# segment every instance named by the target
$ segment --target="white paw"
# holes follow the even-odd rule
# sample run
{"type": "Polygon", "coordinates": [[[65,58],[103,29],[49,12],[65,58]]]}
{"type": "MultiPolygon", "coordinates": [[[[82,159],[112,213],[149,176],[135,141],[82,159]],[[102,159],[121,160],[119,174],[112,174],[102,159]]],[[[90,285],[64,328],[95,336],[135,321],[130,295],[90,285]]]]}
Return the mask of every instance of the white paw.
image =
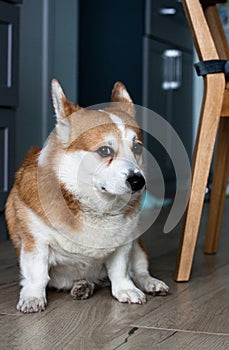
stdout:
{"type": "Polygon", "coordinates": [[[149,277],[148,276],[144,282],[144,289],[146,292],[161,295],[165,295],[168,293],[169,289],[169,287],[162,281],[157,279],[150,276],[149,277]]]}
{"type": "Polygon", "coordinates": [[[17,310],[22,312],[25,313],[30,313],[37,312],[45,310],[46,304],[47,306],[47,301],[45,297],[34,297],[30,296],[32,297],[25,297],[27,298],[20,297],[19,301],[16,308],[17,308],[17,310]]]}
{"type": "Polygon", "coordinates": [[[137,288],[132,288],[134,289],[124,289],[113,292],[114,297],[119,301],[119,302],[132,304],[133,303],[138,304],[142,304],[146,303],[146,299],[145,295],[142,291],[137,288]]]}

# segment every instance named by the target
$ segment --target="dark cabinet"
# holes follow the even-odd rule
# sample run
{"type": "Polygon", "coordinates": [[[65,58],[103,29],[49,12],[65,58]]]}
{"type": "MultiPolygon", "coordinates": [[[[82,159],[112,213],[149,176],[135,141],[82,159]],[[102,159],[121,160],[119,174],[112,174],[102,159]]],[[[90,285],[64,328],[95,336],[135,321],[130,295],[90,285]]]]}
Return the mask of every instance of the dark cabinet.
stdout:
{"type": "MultiPolygon", "coordinates": [[[[174,129],[180,138],[190,158],[192,153],[193,127],[193,48],[191,35],[187,23],[181,2],[174,0],[146,0],[145,16],[146,20],[145,25],[144,42],[143,105],[154,111],[164,118],[174,129]]],[[[160,166],[165,182],[167,195],[172,195],[176,189],[176,178],[172,162],[168,155],[168,151],[172,152],[173,146],[170,133],[167,136],[167,150],[163,149],[160,144],[150,137],[150,135],[146,136],[147,147],[156,159],[160,166]]],[[[147,120],[148,125],[154,121],[147,120]]],[[[151,182],[158,180],[151,178],[151,182]]]]}
{"type": "Polygon", "coordinates": [[[78,85],[79,89],[79,104],[82,106],[88,106],[104,102],[109,102],[113,85],[116,81],[121,80],[127,87],[135,103],[142,104],[142,43],[144,24],[144,1],[140,0],[127,1],[119,0],[114,1],[100,0],[79,0],[79,81],[78,85]]]}
{"type": "Polygon", "coordinates": [[[16,108],[18,104],[18,62],[19,40],[19,8],[12,3],[6,3],[0,0],[0,214],[0,241],[7,237],[3,213],[6,200],[13,182],[14,173],[15,141],[15,122],[16,108]]]}

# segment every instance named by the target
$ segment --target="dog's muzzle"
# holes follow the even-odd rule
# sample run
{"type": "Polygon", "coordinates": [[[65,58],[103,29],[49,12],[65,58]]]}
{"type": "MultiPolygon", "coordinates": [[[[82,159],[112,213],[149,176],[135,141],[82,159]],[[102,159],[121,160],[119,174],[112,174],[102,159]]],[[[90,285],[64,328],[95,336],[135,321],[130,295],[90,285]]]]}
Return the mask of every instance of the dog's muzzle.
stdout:
{"type": "Polygon", "coordinates": [[[133,193],[142,189],[145,185],[145,180],[143,176],[139,173],[131,175],[126,179],[127,184],[131,189],[133,193]]]}

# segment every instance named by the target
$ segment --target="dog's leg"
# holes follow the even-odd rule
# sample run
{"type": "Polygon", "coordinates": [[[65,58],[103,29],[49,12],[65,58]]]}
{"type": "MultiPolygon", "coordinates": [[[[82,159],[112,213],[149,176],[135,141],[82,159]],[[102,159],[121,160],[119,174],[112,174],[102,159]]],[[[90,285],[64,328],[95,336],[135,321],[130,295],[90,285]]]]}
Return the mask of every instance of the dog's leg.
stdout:
{"type": "Polygon", "coordinates": [[[112,290],[112,294],[118,301],[122,302],[135,303],[142,304],[146,302],[146,299],[144,293],[136,287],[130,277],[128,265],[132,247],[132,243],[128,244],[129,245],[122,246],[115,251],[108,259],[106,263],[107,271],[108,271],[108,275],[111,281],[112,290]]]}
{"type": "Polygon", "coordinates": [[[150,293],[162,295],[166,295],[168,293],[169,287],[162,281],[152,277],[149,273],[148,266],[148,259],[146,254],[143,248],[139,243],[140,242],[136,241],[135,240],[131,256],[131,275],[135,283],[144,291],[150,293]]]}
{"type": "Polygon", "coordinates": [[[35,247],[32,252],[25,252],[22,247],[20,257],[20,264],[22,279],[21,283],[22,287],[18,304],[17,305],[17,310],[25,313],[36,312],[44,310],[47,303],[46,298],[46,286],[49,280],[48,269],[48,245],[43,244],[35,247]]]}

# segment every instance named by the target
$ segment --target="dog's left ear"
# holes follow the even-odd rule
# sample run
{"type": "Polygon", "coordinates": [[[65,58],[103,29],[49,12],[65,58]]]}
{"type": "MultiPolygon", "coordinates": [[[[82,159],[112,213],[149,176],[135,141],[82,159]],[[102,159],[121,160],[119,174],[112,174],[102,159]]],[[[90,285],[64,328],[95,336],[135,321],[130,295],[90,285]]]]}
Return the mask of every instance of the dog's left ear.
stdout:
{"type": "Polygon", "coordinates": [[[114,85],[112,92],[111,98],[111,102],[115,102],[119,103],[119,109],[122,110],[127,113],[134,117],[135,117],[135,110],[133,102],[123,83],[119,82],[116,82],[114,85]]]}
{"type": "Polygon", "coordinates": [[[63,142],[67,143],[69,139],[70,127],[70,122],[68,117],[73,113],[79,110],[80,108],[81,107],[75,105],[74,103],[67,99],[61,87],[61,86],[57,80],[53,79],[52,82],[52,96],[53,104],[56,116],[57,124],[57,129],[58,135],[63,142]]]}

